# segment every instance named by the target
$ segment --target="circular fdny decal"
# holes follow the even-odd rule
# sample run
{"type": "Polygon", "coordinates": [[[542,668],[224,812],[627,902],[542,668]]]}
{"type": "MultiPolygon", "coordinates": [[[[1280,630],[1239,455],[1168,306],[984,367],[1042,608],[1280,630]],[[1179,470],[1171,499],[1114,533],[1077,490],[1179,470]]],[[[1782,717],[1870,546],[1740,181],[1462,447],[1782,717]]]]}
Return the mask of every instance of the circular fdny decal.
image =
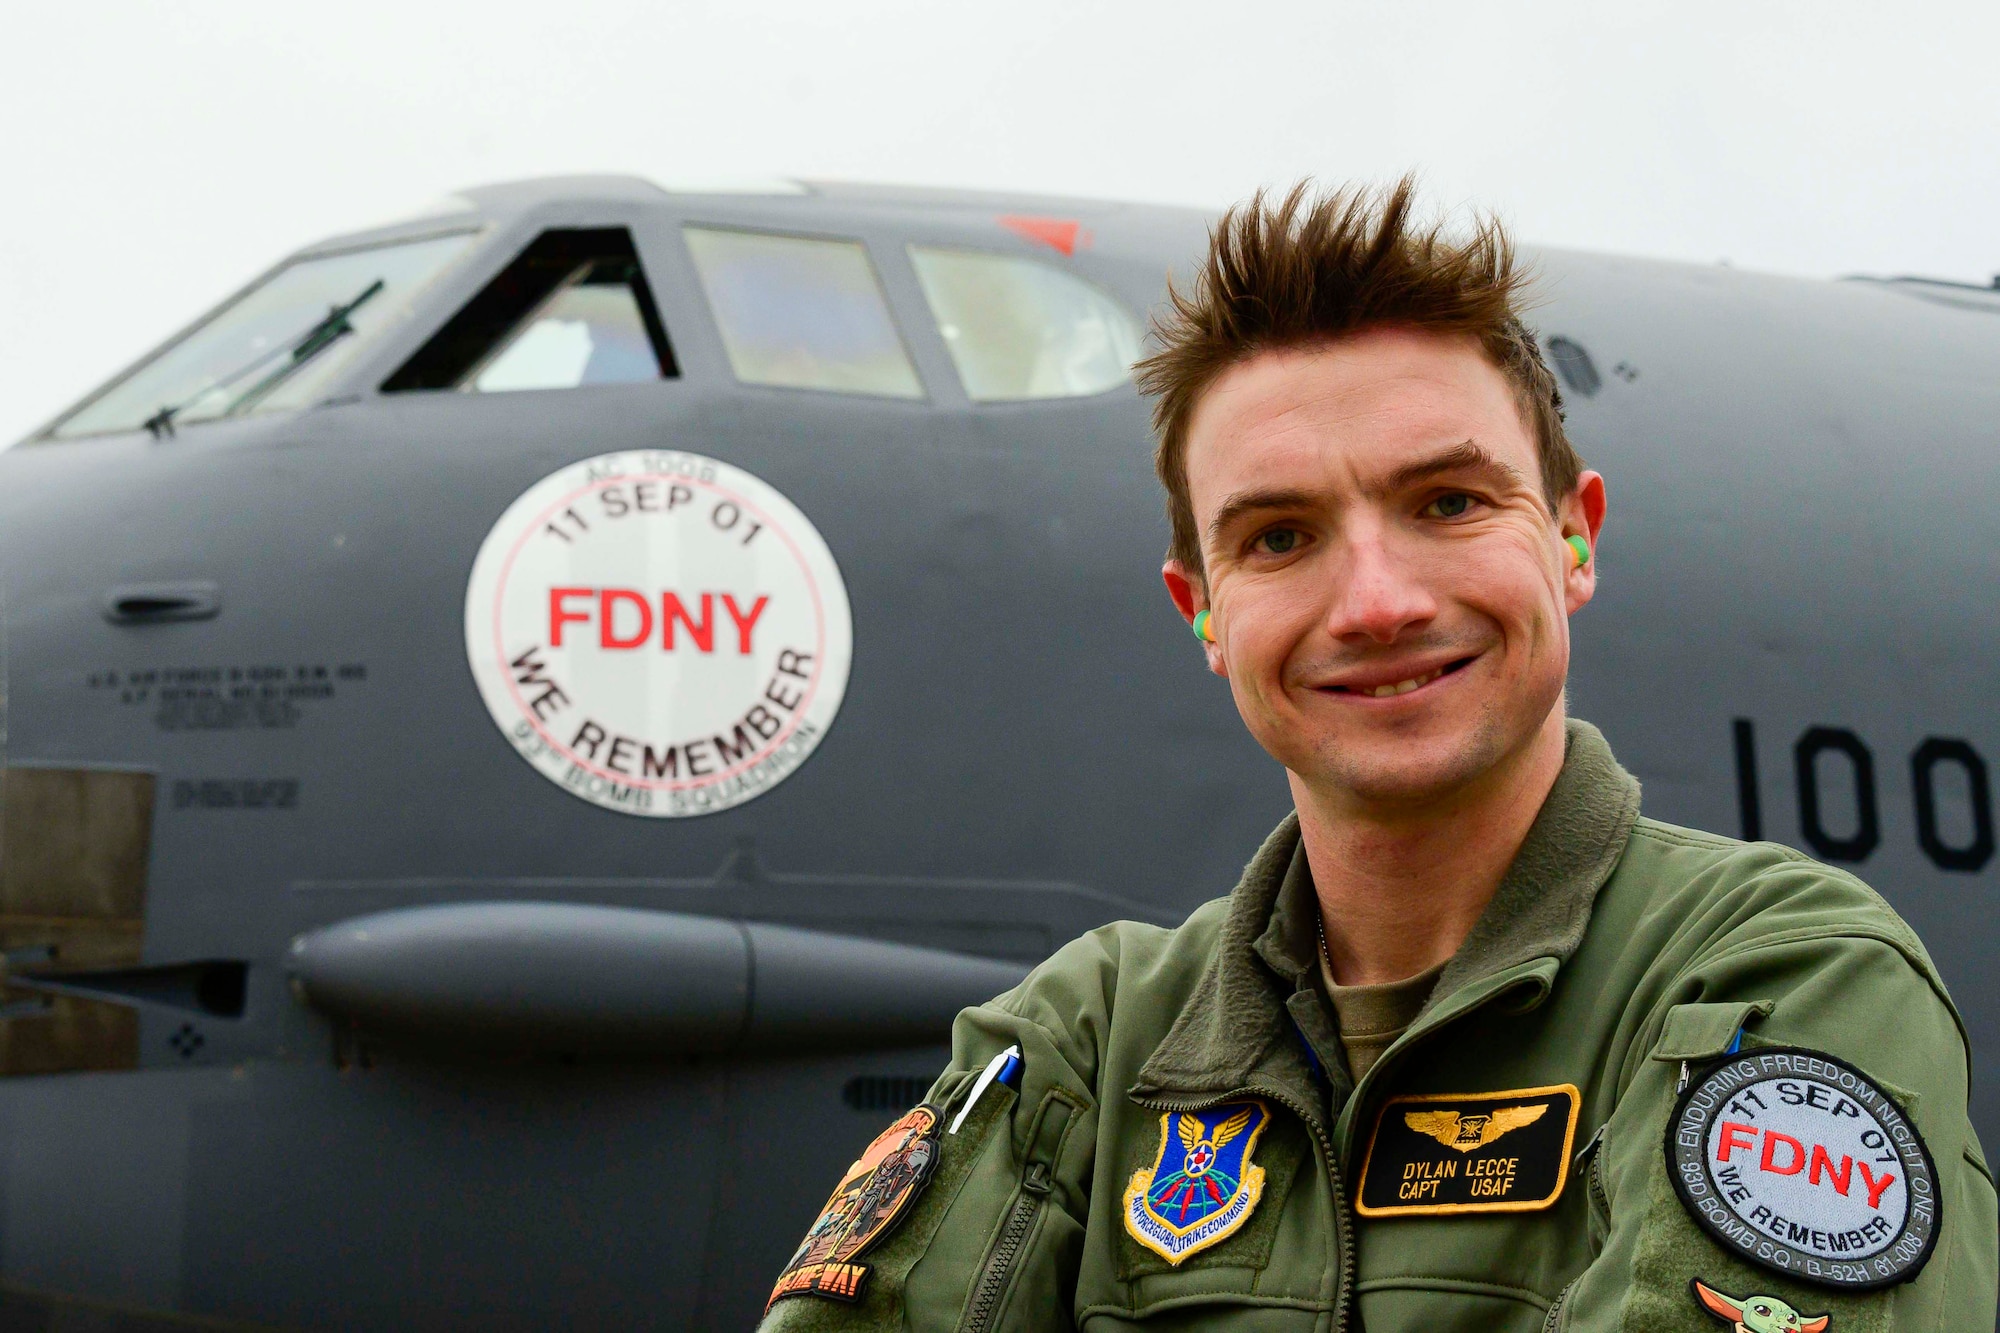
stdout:
{"type": "Polygon", "coordinates": [[[670,450],[605,454],[569,466],[535,484],[506,510],[478,550],[465,598],[465,633],[471,671],[491,716],[520,754],[553,782],[605,809],[653,817],[697,816],[732,808],[766,792],[797,770],[825,736],[842,701],[853,648],[850,610],[839,568],[817,529],[785,496],[754,475],[715,459],[670,450]]]}
{"type": "Polygon", "coordinates": [[[1666,1154],[1673,1183],[1687,1211],[1730,1253],[1793,1277],[1849,1291],[1873,1289],[1913,1279],[1928,1260],[1939,1233],[1941,1200],[1931,1158],[1915,1127],[1891,1097],[1859,1070],[1829,1055],[1804,1049],[1772,1048],[1735,1055],[1696,1079],[1681,1098],[1667,1129],[1666,1154]]]}

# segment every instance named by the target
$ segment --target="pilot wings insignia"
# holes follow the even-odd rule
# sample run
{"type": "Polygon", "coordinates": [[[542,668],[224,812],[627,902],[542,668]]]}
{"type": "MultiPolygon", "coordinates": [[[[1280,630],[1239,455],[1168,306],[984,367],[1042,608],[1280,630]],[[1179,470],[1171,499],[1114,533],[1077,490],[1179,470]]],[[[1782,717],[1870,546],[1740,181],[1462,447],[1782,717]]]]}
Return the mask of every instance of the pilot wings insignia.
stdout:
{"type": "Polygon", "coordinates": [[[1269,1110],[1261,1100],[1228,1102],[1199,1111],[1161,1114],[1160,1143],[1152,1168],[1134,1172],[1124,1198],[1124,1225],[1133,1239],[1176,1265],[1190,1254],[1226,1239],[1246,1221],[1261,1197],[1265,1171],[1250,1160],[1258,1138],[1270,1119],[1269,1110]]]}
{"type": "Polygon", "coordinates": [[[1409,1094],[1388,1098],[1377,1111],[1356,1188],[1355,1209],[1363,1217],[1531,1211],[1552,1207],[1562,1195],[1583,1098],[1574,1084],[1463,1093],[1409,1094]]]}
{"type": "Polygon", "coordinates": [[[1411,1111],[1404,1114],[1405,1124],[1412,1130],[1430,1137],[1459,1152],[1470,1152],[1487,1146],[1514,1130],[1539,1120],[1549,1108],[1547,1103],[1497,1108],[1486,1115],[1444,1111],[1411,1111]]]}

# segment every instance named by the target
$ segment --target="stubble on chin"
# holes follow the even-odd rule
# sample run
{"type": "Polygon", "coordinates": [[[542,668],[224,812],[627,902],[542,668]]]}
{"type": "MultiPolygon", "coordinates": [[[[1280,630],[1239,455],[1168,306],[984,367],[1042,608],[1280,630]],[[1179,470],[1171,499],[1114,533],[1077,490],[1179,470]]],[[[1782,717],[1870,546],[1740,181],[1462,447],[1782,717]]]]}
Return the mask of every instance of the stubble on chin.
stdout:
{"type": "Polygon", "coordinates": [[[1313,791],[1358,804],[1383,807],[1436,805],[1475,783],[1503,760],[1508,746],[1508,727],[1492,710],[1483,710],[1473,726],[1456,734],[1399,742],[1393,737],[1371,736],[1365,745],[1343,745],[1336,736],[1324,738],[1286,765],[1313,791]]]}
{"type": "Polygon", "coordinates": [[[1487,700],[1468,725],[1424,735],[1419,727],[1406,741],[1377,730],[1362,743],[1344,743],[1331,729],[1311,728],[1304,717],[1293,719],[1291,726],[1276,725],[1258,738],[1305,788],[1341,804],[1389,810],[1398,807],[1418,808],[1447,804],[1531,749],[1553,711],[1565,711],[1566,693],[1559,678],[1551,689],[1541,690],[1522,707],[1505,700],[1487,700]]]}

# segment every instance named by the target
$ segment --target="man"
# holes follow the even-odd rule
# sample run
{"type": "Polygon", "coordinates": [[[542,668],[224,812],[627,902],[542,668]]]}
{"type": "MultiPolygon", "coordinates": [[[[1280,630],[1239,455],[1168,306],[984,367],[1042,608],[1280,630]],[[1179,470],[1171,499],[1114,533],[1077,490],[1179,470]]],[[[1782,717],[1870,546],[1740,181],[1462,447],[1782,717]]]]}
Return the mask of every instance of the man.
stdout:
{"type": "Polygon", "coordinates": [[[1564,716],[1570,616],[1593,598],[1607,490],[1566,441],[1557,389],[1517,312],[1522,282],[1505,235],[1490,222],[1462,241],[1413,222],[1409,182],[1388,191],[1255,202],[1223,219],[1193,287],[1176,294],[1139,382],[1157,398],[1158,464],[1173,529],[1165,583],[1254,736],[1287,770],[1296,808],[1251,860],[1238,887],[1170,931],[1120,922],[1071,943],[1008,995],[960,1015],[951,1070],[855,1164],[773,1293],[767,1328],[1570,1330],[1991,1330],[1996,1304],[1996,1195],[1967,1116],[1967,1047],[1951,1001],[1918,939],[1866,885],[1784,848],[1740,843],[1640,818],[1638,788],[1594,729],[1564,716]]]}

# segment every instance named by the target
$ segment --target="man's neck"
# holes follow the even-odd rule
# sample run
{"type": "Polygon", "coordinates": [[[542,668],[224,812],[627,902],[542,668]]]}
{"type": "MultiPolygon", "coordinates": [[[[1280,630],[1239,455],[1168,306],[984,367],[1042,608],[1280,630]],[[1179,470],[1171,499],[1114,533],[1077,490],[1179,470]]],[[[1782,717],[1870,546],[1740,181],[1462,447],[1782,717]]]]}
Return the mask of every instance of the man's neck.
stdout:
{"type": "Polygon", "coordinates": [[[1317,795],[1295,774],[1290,776],[1303,842],[1319,901],[1333,977],[1342,985],[1372,985],[1402,980],[1445,962],[1455,954],[1497,890],[1562,768],[1565,749],[1564,715],[1558,707],[1528,745],[1455,797],[1426,807],[1369,810],[1317,795]]]}

